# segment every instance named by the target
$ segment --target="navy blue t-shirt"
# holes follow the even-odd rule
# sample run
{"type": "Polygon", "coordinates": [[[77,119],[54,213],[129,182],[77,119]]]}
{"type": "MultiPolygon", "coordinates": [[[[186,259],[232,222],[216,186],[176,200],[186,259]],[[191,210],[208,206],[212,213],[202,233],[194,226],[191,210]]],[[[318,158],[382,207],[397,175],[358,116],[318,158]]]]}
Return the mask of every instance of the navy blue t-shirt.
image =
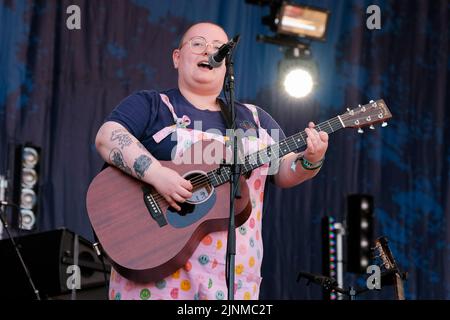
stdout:
{"type": "MultiPolygon", "coordinates": [[[[159,160],[171,160],[171,152],[176,143],[176,139],[171,139],[171,134],[159,143],[154,142],[153,135],[163,128],[174,124],[173,115],[162,100],[158,91],[152,90],[143,90],[135,93],[124,99],[112,112],[104,121],[113,121],[122,125],[145,146],[152,155],[159,160]]],[[[192,105],[181,93],[178,88],[160,92],[167,95],[178,117],[185,115],[189,117],[192,122],[186,127],[194,129],[194,121],[201,121],[202,131],[213,129],[220,130],[224,136],[227,128],[226,123],[220,111],[201,110],[192,105]]],[[[241,103],[236,102],[235,106],[237,123],[237,127],[243,130],[252,129],[257,129],[257,125],[250,110],[241,103]]],[[[277,129],[278,136],[271,135],[274,140],[281,140],[285,138],[284,132],[273,118],[261,108],[257,107],[260,124],[270,135],[272,129],[277,129]]]]}

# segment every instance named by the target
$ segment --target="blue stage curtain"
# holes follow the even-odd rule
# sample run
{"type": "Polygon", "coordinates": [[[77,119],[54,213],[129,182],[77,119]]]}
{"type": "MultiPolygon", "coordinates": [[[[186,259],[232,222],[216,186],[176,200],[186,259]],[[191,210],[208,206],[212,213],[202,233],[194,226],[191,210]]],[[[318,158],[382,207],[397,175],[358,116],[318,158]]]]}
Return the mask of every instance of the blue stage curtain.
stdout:
{"type": "MultiPolygon", "coordinates": [[[[237,99],[262,106],[276,119],[288,135],[303,130],[309,121],[320,122],[373,99],[384,98],[394,117],[388,127],[358,135],[355,130],[343,130],[330,136],[330,146],[324,166],[316,178],[292,189],[283,190],[270,186],[266,192],[263,236],[265,244],[261,298],[282,299],[321,299],[321,293],[317,287],[296,283],[298,270],[321,273],[320,222],[322,216],[331,215],[342,221],[345,217],[345,196],[351,193],[369,193],[375,196],[376,236],[386,235],[401,267],[409,272],[405,295],[410,299],[450,299],[450,181],[449,20],[449,1],[406,1],[304,1],[300,2],[331,10],[331,15],[326,42],[313,42],[311,49],[319,68],[320,77],[314,94],[303,100],[293,100],[286,97],[277,85],[277,65],[283,55],[276,46],[256,42],[256,35],[269,33],[269,28],[261,24],[261,17],[268,14],[268,9],[248,4],[244,1],[176,0],[159,1],[87,0],[36,1],[26,0],[0,0],[0,173],[6,172],[8,145],[30,142],[42,147],[42,162],[39,230],[48,230],[64,226],[88,238],[92,237],[85,206],[87,186],[103,164],[94,147],[95,135],[103,120],[122,99],[137,90],[175,87],[177,75],[172,65],[171,54],[184,30],[195,21],[211,21],[222,25],[231,37],[240,32],[241,40],[235,54],[237,99]],[[66,27],[67,7],[74,4],[81,8],[81,30],[70,30],[66,27]],[[368,30],[366,8],[373,3],[381,8],[381,30],[368,30]]],[[[347,281],[358,281],[349,275],[347,281]]]]}

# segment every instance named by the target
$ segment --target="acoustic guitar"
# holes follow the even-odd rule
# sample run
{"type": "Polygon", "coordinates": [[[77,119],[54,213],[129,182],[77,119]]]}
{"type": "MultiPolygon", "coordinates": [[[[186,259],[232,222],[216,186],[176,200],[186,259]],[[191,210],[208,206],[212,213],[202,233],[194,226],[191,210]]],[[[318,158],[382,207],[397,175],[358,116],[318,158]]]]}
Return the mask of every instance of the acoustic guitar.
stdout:
{"type": "MultiPolygon", "coordinates": [[[[188,157],[195,150],[207,151],[214,161],[204,161],[199,164],[177,164],[171,161],[161,161],[162,165],[171,168],[193,184],[193,196],[181,205],[182,210],[178,212],[171,208],[162,196],[151,186],[126,174],[114,167],[109,167],[100,172],[93,180],[88,189],[86,203],[89,218],[98,239],[114,267],[122,276],[137,282],[158,281],[173,273],[185,264],[203,238],[209,233],[227,230],[229,214],[230,167],[220,165],[224,159],[230,159],[229,149],[216,140],[196,142],[182,155],[188,157]],[[210,150],[223,150],[214,153],[210,150]]],[[[377,100],[348,111],[316,126],[317,131],[324,131],[330,134],[344,128],[359,128],[379,123],[393,117],[383,100],[377,100]]],[[[259,167],[305,146],[307,135],[302,131],[256,152],[245,156],[242,160],[242,170],[244,175],[259,167]]],[[[235,211],[236,227],[242,225],[249,217],[251,210],[248,188],[245,179],[240,177],[241,197],[235,201],[235,211]]]]}

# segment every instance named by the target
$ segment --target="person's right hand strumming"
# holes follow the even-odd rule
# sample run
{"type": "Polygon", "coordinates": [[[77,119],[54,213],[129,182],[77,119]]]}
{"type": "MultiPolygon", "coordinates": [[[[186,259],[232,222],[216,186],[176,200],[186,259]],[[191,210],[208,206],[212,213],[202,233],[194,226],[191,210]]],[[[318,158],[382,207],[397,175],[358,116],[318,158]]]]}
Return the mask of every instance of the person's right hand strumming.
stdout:
{"type": "Polygon", "coordinates": [[[161,165],[159,161],[151,155],[145,147],[124,127],[118,123],[110,121],[103,124],[97,134],[95,143],[98,151],[104,160],[108,163],[120,169],[126,173],[152,185],[161,196],[167,201],[170,206],[179,211],[181,209],[177,202],[182,203],[192,196],[192,186],[190,182],[182,177],[175,171],[161,165]]]}

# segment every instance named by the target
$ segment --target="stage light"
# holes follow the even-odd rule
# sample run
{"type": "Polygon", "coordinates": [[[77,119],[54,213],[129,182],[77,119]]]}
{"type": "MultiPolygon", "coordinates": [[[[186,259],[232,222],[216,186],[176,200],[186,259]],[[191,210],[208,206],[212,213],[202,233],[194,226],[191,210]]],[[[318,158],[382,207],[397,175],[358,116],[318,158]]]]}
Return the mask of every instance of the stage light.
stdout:
{"type": "Polygon", "coordinates": [[[40,160],[40,148],[37,147],[30,144],[16,146],[14,168],[13,197],[13,202],[20,206],[20,210],[15,210],[14,225],[23,230],[31,230],[35,229],[36,220],[38,208],[40,160]]]}
{"type": "MultiPolygon", "coordinates": [[[[326,216],[322,218],[321,228],[322,248],[322,275],[335,278],[338,274],[339,253],[336,241],[338,231],[336,228],[336,222],[334,218],[330,216],[326,216]]],[[[333,300],[338,299],[336,295],[325,290],[324,289],[323,294],[324,299],[329,300],[333,300]]]]}
{"type": "Polygon", "coordinates": [[[368,226],[368,221],[366,219],[362,219],[361,222],[361,229],[363,229],[363,230],[367,229],[369,225],[368,226]]]}
{"type": "Polygon", "coordinates": [[[21,209],[20,212],[20,217],[19,228],[25,230],[30,230],[34,229],[36,221],[35,216],[33,211],[28,209],[21,209]]]}
{"type": "Polygon", "coordinates": [[[293,69],[287,74],[284,81],[284,86],[286,91],[291,97],[299,98],[307,96],[312,90],[313,84],[313,80],[311,75],[308,71],[300,69],[293,69]]]}
{"type": "Polygon", "coordinates": [[[36,203],[36,196],[35,192],[31,189],[22,189],[21,196],[20,207],[26,209],[32,209],[36,203]]]}
{"type": "Polygon", "coordinates": [[[364,257],[360,260],[360,263],[361,267],[366,268],[368,265],[368,258],[364,257]]]}
{"type": "Polygon", "coordinates": [[[22,173],[22,186],[25,187],[31,188],[36,184],[37,180],[37,174],[35,170],[33,169],[27,168],[23,168],[22,173]]]}
{"type": "Polygon", "coordinates": [[[371,249],[370,247],[373,242],[373,198],[371,195],[359,194],[356,194],[347,196],[347,231],[348,235],[347,240],[347,271],[359,274],[365,273],[371,257],[371,249]]]}
{"type": "Polygon", "coordinates": [[[367,248],[369,244],[367,240],[366,239],[362,239],[360,243],[360,246],[363,248],[367,248]]]}
{"type": "Polygon", "coordinates": [[[283,85],[283,89],[292,97],[297,98],[303,98],[310,94],[314,88],[317,77],[317,66],[311,58],[311,54],[308,49],[294,48],[290,48],[286,50],[284,59],[279,62],[279,79],[283,85]]]}
{"type": "Polygon", "coordinates": [[[367,200],[366,199],[362,199],[361,204],[361,209],[365,211],[369,208],[369,204],[367,200]]]}
{"type": "Polygon", "coordinates": [[[295,4],[285,1],[279,0],[275,1],[269,0],[246,0],[247,3],[262,6],[270,6],[270,14],[262,18],[262,23],[269,26],[276,35],[257,35],[257,40],[264,42],[281,46],[287,48],[285,52],[286,56],[279,64],[279,84],[291,97],[298,98],[302,98],[308,96],[313,90],[318,79],[317,66],[311,58],[310,45],[311,41],[318,40],[325,40],[330,11],[323,9],[295,4]]]}
{"type": "Polygon", "coordinates": [[[295,35],[296,36],[318,40],[324,40],[326,33],[329,14],[329,11],[317,8],[292,4],[284,2],[281,6],[275,19],[274,24],[276,25],[276,29],[279,34],[295,35]]]}
{"type": "Polygon", "coordinates": [[[279,35],[285,35],[289,37],[304,38],[315,40],[325,40],[328,23],[329,19],[330,11],[325,9],[298,4],[294,4],[289,1],[275,0],[246,0],[247,3],[262,6],[270,6],[270,13],[262,18],[262,23],[269,26],[271,30],[275,32],[279,35]]]}
{"type": "Polygon", "coordinates": [[[23,147],[23,166],[26,168],[33,168],[37,163],[39,159],[39,156],[37,150],[33,148],[29,147],[25,147],[24,149],[23,147]]]}

